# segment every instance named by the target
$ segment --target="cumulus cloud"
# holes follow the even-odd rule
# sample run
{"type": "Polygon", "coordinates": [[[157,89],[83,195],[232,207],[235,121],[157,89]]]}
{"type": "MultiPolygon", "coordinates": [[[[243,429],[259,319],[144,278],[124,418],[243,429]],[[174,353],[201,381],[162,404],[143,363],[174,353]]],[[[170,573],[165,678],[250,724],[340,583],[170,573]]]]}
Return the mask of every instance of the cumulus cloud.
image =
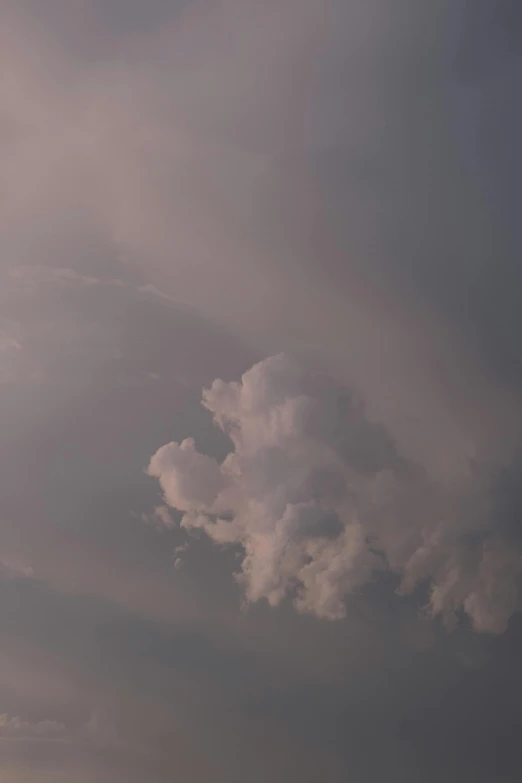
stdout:
{"type": "Polygon", "coordinates": [[[147,473],[160,481],[166,504],[184,513],[180,525],[190,532],[201,530],[217,544],[239,546],[244,554],[237,578],[249,603],[264,599],[274,606],[290,595],[297,609],[333,620],[346,615],[346,599],[384,571],[392,571],[399,579],[398,593],[410,593],[420,586],[429,588],[428,612],[450,625],[464,612],[478,631],[503,632],[511,614],[519,608],[518,582],[522,572],[522,555],[494,532],[487,470],[470,469],[468,476],[435,482],[422,465],[404,458],[383,426],[370,420],[360,399],[325,375],[308,371],[282,354],[265,359],[248,370],[239,383],[216,380],[203,394],[203,404],[212,414],[216,425],[230,438],[232,449],[222,462],[198,452],[193,438],[161,447],[150,460],[147,473]]]}

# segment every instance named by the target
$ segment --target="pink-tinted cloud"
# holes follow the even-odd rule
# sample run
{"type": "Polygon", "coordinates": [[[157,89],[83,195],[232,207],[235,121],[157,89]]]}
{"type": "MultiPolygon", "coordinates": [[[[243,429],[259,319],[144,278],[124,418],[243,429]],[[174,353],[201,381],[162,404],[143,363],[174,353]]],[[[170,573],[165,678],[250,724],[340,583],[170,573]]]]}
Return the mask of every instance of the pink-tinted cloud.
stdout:
{"type": "Polygon", "coordinates": [[[403,459],[385,429],[368,421],[362,403],[326,377],[311,374],[280,354],[255,365],[237,382],[215,381],[202,398],[217,425],[231,438],[233,449],[222,463],[197,452],[193,439],[165,445],[151,458],[148,473],[159,479],[167,504],[183,512],[181,526],[190,532],[202,530],[218,545],[238,545],[244,554],[238,579],[249,602],[265,599],[273,606],[292,595],[297,609],[335,620],[346,615],[346,599],[373,579],[382,570],[390,570],[402,580],[398,591],[406,595],[422,584],[430,588],[429,611],[451,624],[464,611],[478,631],[502,632],[521,601],[522,554],[496,535],[485,485],[478,479],[457,477],[446,483],[434,483],[423,467],[403,459]]]}

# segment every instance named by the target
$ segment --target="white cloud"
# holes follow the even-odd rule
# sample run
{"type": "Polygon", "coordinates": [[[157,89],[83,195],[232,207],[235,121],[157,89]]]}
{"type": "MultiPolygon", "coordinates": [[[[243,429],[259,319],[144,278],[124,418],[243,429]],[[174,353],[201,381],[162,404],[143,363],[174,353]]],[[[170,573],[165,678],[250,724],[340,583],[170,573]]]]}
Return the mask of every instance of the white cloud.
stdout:
{"type": "Polygon", "coordinates": [[[245,554],[237,578],[249,602],[265,599],[273,606],[291,594],[297,609],[332,619],[345,616],[346,598],[364,586],[383,568],[400,575],[400,593],[412,592],[420,583],[432,586],[428,610],[450,624],[461,611],[468,614],[476,630],[496,632],[504,630],[510,615],[519,608],[518,580],[522,572],[522,557],[495,536],[490,524],[486,486],[472,476],[435,484],[422,467],[402,458],[385,429],[369,421],[360,400],[323,375],[307,372],[281,354],[264,360],[245,373],[240,383],[217,380],[203,394],[203,405],[212,413],[216,424],[229,436],[234,448],[221,464],[196,450],[193,439],[162,446],[151,459],[148,472],[160,481],[166,503],[184,513],[181,525],[188,530],[203,530],[216,544],[240,546],[245,554]]]}

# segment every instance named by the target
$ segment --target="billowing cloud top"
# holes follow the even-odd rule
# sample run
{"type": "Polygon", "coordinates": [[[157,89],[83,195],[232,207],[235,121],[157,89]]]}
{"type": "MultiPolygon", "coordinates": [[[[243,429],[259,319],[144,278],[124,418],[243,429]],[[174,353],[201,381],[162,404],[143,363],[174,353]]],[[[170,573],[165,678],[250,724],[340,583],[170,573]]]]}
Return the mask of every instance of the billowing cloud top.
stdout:
{"type": "Polygon", "coordinates": [[[406,593],[425,583],[430,587],[429,612],[442,615],[449,624],[462,610],[469,615],[476,630],[498,632],[505,629],[509,616],[519,607],[518,581],[522,571],[521,553],[510,548],[491,530],[486,483],[474,474],[448,482],[433,482],[422,466],[402,458],[385,429],[369,420],[360,401],[346,389],[337,387],[328,377],[303,370],[282,354],[262,361],[244,374],[240,383],[217,380],[203,394],[203,405],[212,413],[216,424],[228,435],[234,447],[222,463],[197,451],[193,438],[161,447],[152,458],[147,472],[160,480],[167,504],[183,512],[182,528],[203,530],[216,544],[237,544],[245,553],[238,579],[249,602],[265,598],[273,606],[291,594],[298,609],[331,619],[346,616],[346,597],[360,588],[386,568],[400,576],[399,592],[406,593]]]}

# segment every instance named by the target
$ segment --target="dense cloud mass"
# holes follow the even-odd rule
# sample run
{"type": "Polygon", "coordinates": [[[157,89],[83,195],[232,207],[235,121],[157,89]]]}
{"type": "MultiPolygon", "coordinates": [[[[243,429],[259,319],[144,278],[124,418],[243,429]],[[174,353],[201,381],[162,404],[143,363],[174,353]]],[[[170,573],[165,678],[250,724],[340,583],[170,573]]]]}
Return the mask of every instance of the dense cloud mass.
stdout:
{"type": "Polygon", "coordinates": [[[148,472],[159,479],[167,504],[183,512],[181,525],[188,530],[202,529],[217,544],[237,544],[245,551],[238,579],[249,602],[265,598],[274,607],[291,594],[298,609],[331,619],[342,618],[346,612],[345,599],[375,577],[380,571],[389,569],[400,577],[399,593],[409,593],[422,584],[430,585],[429,611],[451,624],[463,610],[478,631],[502,632],[519,602],[517,582],[522,569],[521,553],[508,547],[490,528],[489,479],[472,466],[468,477],[434,483],[421,466],[402,458],[385,429],[369,420],[359,399],[324,376],[305,371],[282,354],[260,362],[245,373],[240,383],[216,380],[203,396],[203,405],[212,413],[216,424],[230,437],[234,447],[222,463],[197,451],[193,439],[163,445],[151,459],[148,472]]]}

